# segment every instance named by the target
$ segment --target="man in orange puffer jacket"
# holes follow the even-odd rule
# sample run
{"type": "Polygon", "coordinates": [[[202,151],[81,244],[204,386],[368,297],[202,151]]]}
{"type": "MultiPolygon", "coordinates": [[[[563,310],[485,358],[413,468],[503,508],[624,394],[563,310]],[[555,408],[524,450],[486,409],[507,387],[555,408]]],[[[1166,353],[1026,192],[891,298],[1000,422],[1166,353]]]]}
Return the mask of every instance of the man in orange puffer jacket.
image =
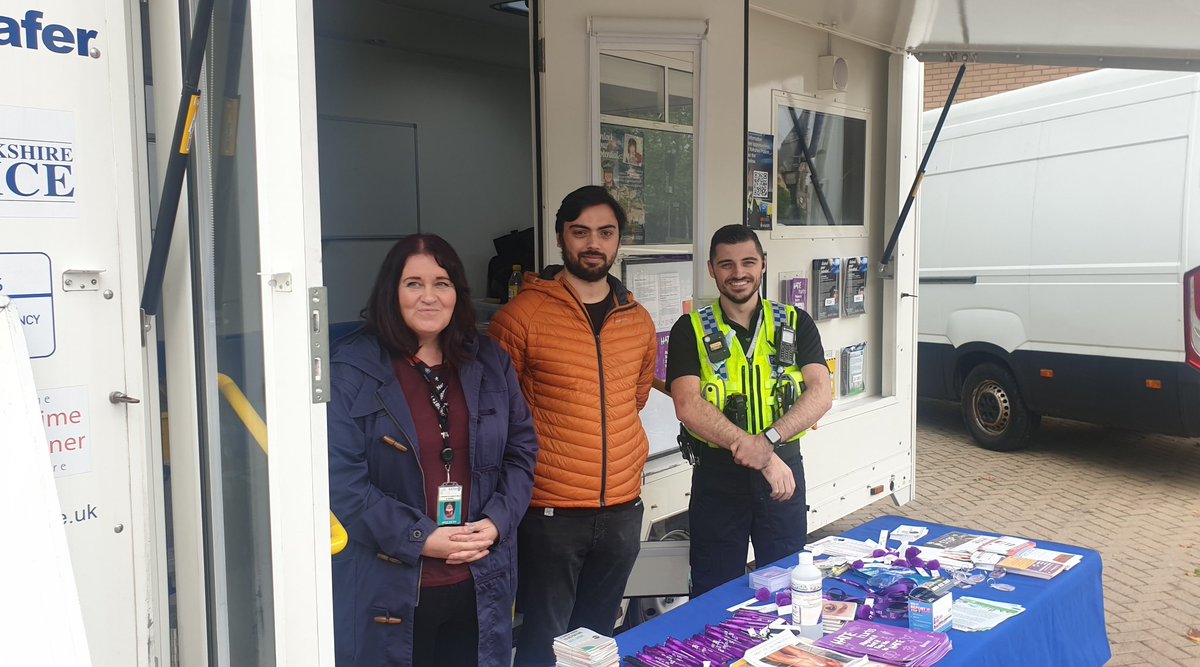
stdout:
{"type": "Polygon", "coordinates": [[[518,530],[518,603],[524,615],[517,643],[516,666],[554,664],[553,638],[581,625],[608,635],[613,631],[625,585],[640,547],[643,506],[640,500],[641,478],[649,447],[639,414],[647,401],[655,367],[657,345],[653,320],[618,280],[609,275],[628,218],[614,198],[601,186],[585,186],[567,195],[556,214],[556,232],[565,267],[549,266],[539,275],[527,273],[519,294],[494,317],[488,331],[510,355],[534,418],[539,444],[532,503],[518,530]]]}

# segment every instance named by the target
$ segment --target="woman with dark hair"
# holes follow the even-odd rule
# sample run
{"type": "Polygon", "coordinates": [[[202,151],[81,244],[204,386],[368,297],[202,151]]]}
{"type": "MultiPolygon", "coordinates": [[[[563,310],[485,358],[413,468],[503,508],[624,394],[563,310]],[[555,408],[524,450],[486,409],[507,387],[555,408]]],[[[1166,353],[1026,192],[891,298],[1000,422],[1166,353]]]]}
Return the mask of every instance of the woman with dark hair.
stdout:
{"type": "Polygon", "coordinates": [[[507,354],[489,338],[477,336],[463,264],[449,244],[436,235],[417,234],[397,242],[383,262],[364,312],[365,326],[339,345],[332,358],[332,399],[328,410],[330,507],[348,529],[349,545],[332,559],[337,665],[509,665],[511,656],[511,615],[516,583],[516,528],[529,504],[537,446],[532,419],[507,354]]]}

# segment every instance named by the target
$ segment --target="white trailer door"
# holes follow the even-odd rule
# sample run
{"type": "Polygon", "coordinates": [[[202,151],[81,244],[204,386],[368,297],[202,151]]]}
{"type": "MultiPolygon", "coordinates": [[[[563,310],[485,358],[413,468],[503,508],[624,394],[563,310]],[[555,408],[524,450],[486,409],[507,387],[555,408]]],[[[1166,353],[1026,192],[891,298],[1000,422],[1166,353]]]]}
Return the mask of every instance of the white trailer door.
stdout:
{"type": "MultiPolygon", "coordinates": [[[[138,302],[139,284],[137,220],[142,216],[137,153],[135,61],[129,38],[136,2],[43,3],[2,0],[0,8],[0,64],[6,79],[0,90],[0,294],[11,296],[19,309],[30,354],[92,660],[96,665],[138,665],[162,645],[151,637],[167,624],[152,609],[157,517],[149,482],[155,464],[147,428],[155,403],[147,394],[138,302]]],[[[13,656],[4,656],[22,664],[39,664],[45,656],[13,656]]],[[[19,536],[9,535],[5,548],[20,548],[19,536]]],[[[5,577],[22,577],[22,572],[5,572],[5,577]]]]}
{"type": "MultiPolygon", "coordinates": [[[[176,226],[159,321],[164,333],[171,436],[170,471],[176,622],[175,648],[180,665],[332,665],[332,611],[324,401],[329,393],[321,278],[311,3],[216,0],[205,55],[186,202],[176,226]]],[[[170,2],[150,7],[158,137],[170,137],[179,90],[179,29],[170,2]]],[[[160,142],[160,165],[177,148],[160,142]]]]}

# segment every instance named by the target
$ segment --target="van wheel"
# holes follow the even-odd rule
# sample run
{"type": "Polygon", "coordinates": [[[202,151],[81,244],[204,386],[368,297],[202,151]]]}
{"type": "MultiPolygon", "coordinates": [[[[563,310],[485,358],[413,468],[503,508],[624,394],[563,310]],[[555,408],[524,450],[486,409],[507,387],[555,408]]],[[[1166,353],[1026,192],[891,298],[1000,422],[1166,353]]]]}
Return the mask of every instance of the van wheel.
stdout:
{"type": "Polygon", "coordinates": [[[962,389],[961,405],[964,422],[979,446],[992,451],[1011,451],[1027,447],[1029,437],[1040,421],[1040,415],[1032,413],[1026,408],[1014,378],[1008,370],[994,363],[983,363],[973,368],[967,376],[962,389]]]}

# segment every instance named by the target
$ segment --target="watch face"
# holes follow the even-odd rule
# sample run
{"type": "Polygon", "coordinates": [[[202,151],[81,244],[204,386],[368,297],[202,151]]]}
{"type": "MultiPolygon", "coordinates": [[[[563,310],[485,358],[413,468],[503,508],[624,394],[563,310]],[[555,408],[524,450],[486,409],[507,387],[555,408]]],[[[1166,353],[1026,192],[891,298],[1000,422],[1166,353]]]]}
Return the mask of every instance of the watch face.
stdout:
{"type": "Polygon", "coordinates": [[[772,427],[764,431],[764,435],[770,444],[777,445],[781,441],[781,437],[777,431],[777,430],[772,427]]]}

